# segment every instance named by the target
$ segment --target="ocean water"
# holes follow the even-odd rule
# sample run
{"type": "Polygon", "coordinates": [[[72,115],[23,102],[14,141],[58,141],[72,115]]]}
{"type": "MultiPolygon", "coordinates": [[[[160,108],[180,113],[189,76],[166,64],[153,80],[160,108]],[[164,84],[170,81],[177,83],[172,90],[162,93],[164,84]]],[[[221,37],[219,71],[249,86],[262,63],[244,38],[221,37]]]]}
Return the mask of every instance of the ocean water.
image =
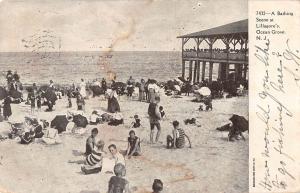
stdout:
{"type": "Polygon", "coordinates": [[[5,77],[8,70],[17,71],[21,78],[21,82],[27,84],[37,83],[42,84],[48,83],[51,79],[56,83],[68,84],[75,83],[79,83],[81,78],[83,78],[87,81],[105,77],[107,79],[112,72],[116,74],[117,81],[126,81],[130,75],[136,80],[152,78],[162,81],[175,78],[181,75],[181,52],[112,52],[108,54],[103,52],[62,52],[42,53],[20,52],[2,52],[0,55],[0,67],[1,71],[0,76],[0,83],[5,85],[6,79],[5,77]]]}
{"type": "MultiPolygon", "coordinates": [[[[87,82],[99,78],[104,78],[108,79],[114,75],[111,74],[116,74],[116,80],[126,82],[130,76],[139,81],[142,78],[146,79],[153,78],[159,81],[166,81],[181,76],[181,52],[158,52],[113,52],[109,53],[99,52],[50,52],[43,53],[21,52],[0,52],[0,85],[6,85],[6,74],[8,70],[17,71],[21,78],[21,82],[24,84],[30,84],[34,83],[41,84],[48,84],[51,79],[56,83],[63,84],[79,84],[82,77],[87,82]]],[[[213,70],[213,79],[217,79],[217,72],[218,66],[216,65],[213,70]]],[[[188,65],[186,65],[186,74],[188,77],[188,65]]],[[[208,72],[208,65],[206,65],[206,72],[208,72]]],[[[206,73],[206,78],[208,78],[208,73],[206,73]]]]}

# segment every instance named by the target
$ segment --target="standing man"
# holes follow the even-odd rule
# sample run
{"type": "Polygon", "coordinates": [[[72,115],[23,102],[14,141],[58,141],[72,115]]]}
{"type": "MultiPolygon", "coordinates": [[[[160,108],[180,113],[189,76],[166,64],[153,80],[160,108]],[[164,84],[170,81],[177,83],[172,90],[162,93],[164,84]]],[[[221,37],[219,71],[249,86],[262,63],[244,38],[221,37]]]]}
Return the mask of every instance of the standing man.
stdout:
{"type": "Polygon", "coordinates": [[[107,89],[107,84],[105,78],[103,78],[101,84],[101,86],[104,91],[105,93],[107,89]]]}
{"type": "Polygon", "coordinates": [[[150,143],[154,143],[153,140],[154,131],[154,127],[158,128],[157,129],[157,132],[155,141],[156,143],[158,142],[161,131],[160,121],[161,119],[161,115],[159,111],[159,107],[158,104],[160,101],[160,97],[158,96],[156,96],[154,102],[152,102],[149,104],[148,111],[151,132],[150,133],[150,143]]]}
{"type": "Polygon", "coordinates": [[[132,95],[134,91],[134,86],[135,82],[133,78],[132,77],[131,75],[129,79],[127,82],[127,95],[131,100],[132,96],[132,95]]]}
{"type": "Polygon", "coordinates": [[[53,89],[54,89],[54,82],[51,80],[50,79],[49,87],[53,89]]]}

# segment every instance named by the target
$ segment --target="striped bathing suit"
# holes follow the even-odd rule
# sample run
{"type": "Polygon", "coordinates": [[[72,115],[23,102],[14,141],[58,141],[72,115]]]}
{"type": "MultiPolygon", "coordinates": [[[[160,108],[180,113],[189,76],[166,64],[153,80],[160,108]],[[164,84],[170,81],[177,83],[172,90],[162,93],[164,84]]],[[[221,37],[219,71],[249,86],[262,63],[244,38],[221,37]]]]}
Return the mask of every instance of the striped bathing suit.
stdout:
{"type": "Polygon", "coordinates": [[[183,130],[184,129],[178,128],[177,131],[176,146],[178,148],[183,148],[185,145],[185,134],[183,130]]]}
{"type": "Polygon", "coordinates": [[[94,151],[86,157],[86,161],[89,166],[94,166],[102,160],[102,154],[99,152],[94,152],[94,151]]]}

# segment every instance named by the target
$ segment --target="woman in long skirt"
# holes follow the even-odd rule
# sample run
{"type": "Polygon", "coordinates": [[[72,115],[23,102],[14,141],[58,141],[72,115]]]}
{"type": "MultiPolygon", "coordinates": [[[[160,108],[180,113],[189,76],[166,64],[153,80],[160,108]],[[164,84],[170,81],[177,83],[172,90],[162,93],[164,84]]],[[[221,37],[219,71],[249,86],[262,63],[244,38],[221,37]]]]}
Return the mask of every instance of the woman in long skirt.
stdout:
{"type": "Polygon", "coordinates": [[[11,107],[11,105],[10,105],[12,101],[11,97],[7,96],[4,100],[3,105],[3,115],[5,120],[8,120],[8,116],[9,118],[12,114],[11,107]]]}
{"type": "Polygon", "coordinates": [[[112,113],[119,112],[120,112],[120,107],[117,99],[118,95],[117,96],[116,89],[113,87],[112,86],[112,91],[109,96],[108,101],[108,112],[112,113]]]}

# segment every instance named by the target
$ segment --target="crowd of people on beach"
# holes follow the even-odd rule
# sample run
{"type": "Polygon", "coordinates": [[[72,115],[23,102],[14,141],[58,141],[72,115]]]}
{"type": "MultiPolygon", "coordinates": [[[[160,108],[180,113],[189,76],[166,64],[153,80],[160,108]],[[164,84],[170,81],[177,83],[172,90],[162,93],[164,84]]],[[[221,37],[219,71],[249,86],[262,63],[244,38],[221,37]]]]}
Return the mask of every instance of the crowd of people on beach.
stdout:
{"type": "MultiPolygon", "coordinates": [[[[110,144],[108,148],[110,156],[104,151],[105,142],[101,140],[96,141],[96,137],[99,133],[98,126],[107,122],[108,125],[115,126],[124,124],[124,120],[118,99],[126,93],[128,101],[136,99],[141,102],[149,102],[148,111],[150,130],[149,134],[150,144],[160,144],[161,126],[160,122],[166,117],[165,109],[160,104],[161,92],[162,88],[167,96],[170,91],[172,96],[181,95],[184,91],[188,97],[193,91],[193,87],[208,87],[214,89],[212,84],[205,80],[199,83],[191,83],[190,79],[184,80],[176,79],[165,83],[161,83],[153,79],[146,80],[142,79],[137,83],[131,75],[125,84],[113,80],[108,83],[104,77],[101,81],[97,80],[90,84],[86,83],[82,78],[77,88],[74,84],[70,86],[62,88],[57,85],[50,79],[49,85],[38,86],[34,83],[29,87],[26,88],[27,93],[27,99],[24,104],[30,105],[30,116],[26,116],[24,123],[11,123],[12,129],[8,137],[14,139],[20,137],[20,144],[29,144],[33,142],[41,142],[50,145],[63,143],[60,138],[61,132],[84,134],[86,125],[93,125],[94,127],[91,131],[91,135],[86,139],[84,159],[68,162],[82,164],[81,171],[87,175],[102,172],[116,174],[109,180],[109,188],[108,192],[113,193],[118,192],[129,192],[128,186],[129,182],[124,178],[126,174],[126,166],[125,159],[130,159],[133,157],[142,155],[141,140],[136,134],[134,130],[130,130],[126,150],[119,150],[115,144],[110,144]],[[73,107],[72,99],[76,97],[77,112],[70,112],[66,115],[58,116],[49,124],[48,120],[40,120],[36,118],[41,110],[43,105],[48,105],[47,111],[55,111],[56,100],[63,98],[65,95],[67,99],[67,108],[73,107]],[[100,93],[107,101],[107,112],[94,110],[89,118],[84,117],[85,110],[85,102],[91,95],[94,97],[99,95],[94,93],[100,93]]],[[[186,147],[192,148],[190,139],[178,121],[175,119],[172,123],[173,129],[171,134],[166,136],[166,148],[171,149],[180,149],[186,147]],[[189,145],[185,144],[187,139],[189,145]]],[[[12,114],[10,104],[16,99],[7,92],[7,96],[3,97],[3,120],[7,120],[12,114]]],[[[22,91],[19,86],[15,86],[20,80],[19,76],[8,71],[7,82],[7,91],[13,90],[22,91]]],[[[160,192],[163,188],[163,184],[161,180],[155,179],[152,187],[154,193],[160,192]]],[[[141,127],[141,119],[138,115],[134,115],[130,128],[135,129],[141,127]]],[[[210,95],[204,99],[204,104],[212,108],[212,96],[210,95]]],[[[191,119],[184,124],[195,124],[195,120],[191,119]]],[[[223,92],[222,88],[217,92],[223,92]]]]}

